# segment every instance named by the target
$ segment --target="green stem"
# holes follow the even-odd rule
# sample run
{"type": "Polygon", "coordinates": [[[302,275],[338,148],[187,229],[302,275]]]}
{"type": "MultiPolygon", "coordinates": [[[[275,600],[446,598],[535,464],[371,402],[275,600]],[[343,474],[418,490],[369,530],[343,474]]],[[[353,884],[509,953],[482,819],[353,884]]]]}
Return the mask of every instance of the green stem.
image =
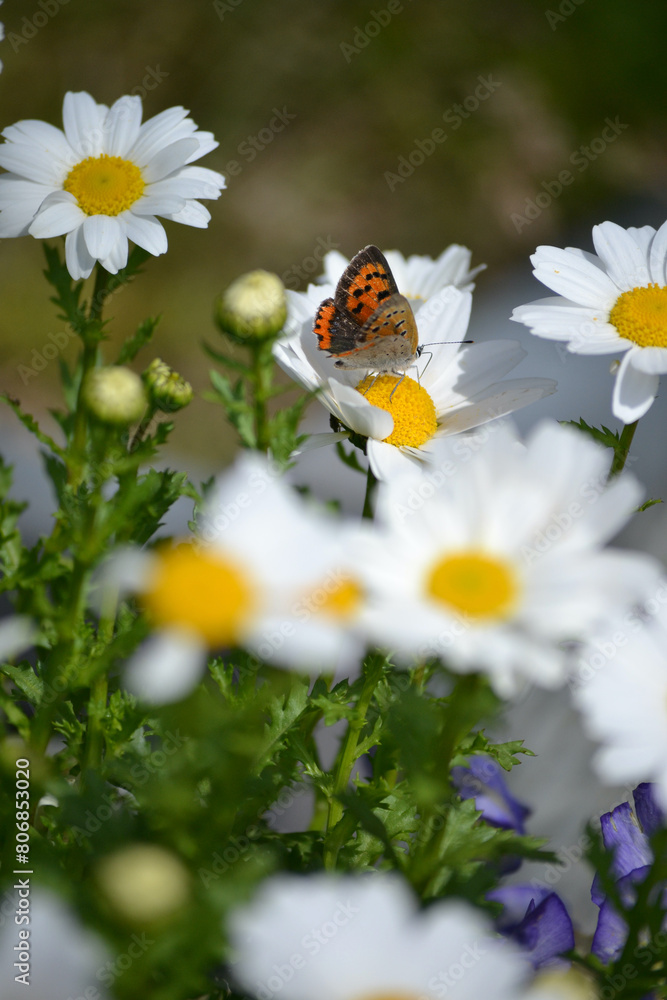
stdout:
{"type": "MultiPolygon", "coordinates": [[[[98,340],[96,336],[91,338],[86,330],[83,334],[84,346],[81,364],[81,380],[78,393],[74,424],[69,472],[69,482],[75,487],[81,483],[85,466],[85,459],[88,423],[88,417],[82,398],[85,379],[87,374],[96,365],[98,340]]],[[[107,273],[98,262],[96,268],[94,289],[89,310],[88,321],[88,328],[99,321],[106,296],[107,273]]]]}
{"type": "Polygon", "coordinates": [[[252,372],[255,418],[255,434],[257,450],[267,452],[270,446],[269,424],[266,404],[272,393],[272,361],[271,344],[263,342],[251,343],[252,359],[252,372]]]}
{"type": "MultiPolygon", "coordinates": [[[[96,677],[91,688],[91,694],[88,706],[88,722],[84,762],[87,769],[95,769],[101,764],[103,745],[103,722],[107,706],[108,682],[107,672],[103,672],[96,677]]],[[[108,646],[113,636],[118,602],[118,593],[114,591],[105,595],[101,611],[97,640],[98,644],[103,647],[108,646]]]]}
{"type": "Polygon", "coordinates": [[[615,450],[609,474],[609,479],[611,479],[622,471],[626,463],[633,438],[638,425],[638,420],[633,423],[625,425],[620,436],[619,442],[615,450]]]}
{"type": "Polygon", "coordinates": [[[375,491],[377,486],[377,480],[372,471],[370,465],[367,472],[366,489],[362,514],[362,518],[372,520],[374,516],[374,508],[373,504],[375,491]]]}
{"type": "Polygon", "coordinates": [[[384,668],[384,657],[375,654],[366,670],[366,675],[354,717],[350,720],[347,731],[340,749],[335,769],[332,794],[329,802],[327,820],[327,831],[324,850],[324,860],[325,868],[331,869],[335,868],[339,850],[342,845],[335,828],[343,816],[343,805],[339,797],[347,790],[353,767],[356,761],[360,735],[366,723],[366,715],[384,668]]]}

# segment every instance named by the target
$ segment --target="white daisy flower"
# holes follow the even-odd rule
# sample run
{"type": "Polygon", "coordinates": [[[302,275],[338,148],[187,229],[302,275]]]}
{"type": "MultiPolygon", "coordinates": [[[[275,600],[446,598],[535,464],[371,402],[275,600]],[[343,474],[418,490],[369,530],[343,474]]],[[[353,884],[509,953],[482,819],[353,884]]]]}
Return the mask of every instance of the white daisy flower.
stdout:
{"type": "Polygon", "coordinates": [[[28,921],[19,922],[14,913],[25,914],[24,903],[17,892],[13,894],[9,920],[2,920],[0,927],[0,984],[3,1000],[23,1000],[25,996],[46,997],[74,997],[91,996],[102,1000],[109,995],[101,983],[110,981],[107,967],[113,957],[106,946],[96,934],[84,928],[70,907],[50,892],[40,887],[32,887],[29,902],[28,921]],[[27,943],[23,952],[20,946],[27,943]]]}
{"type": "Polygon", "coordinates": [[[585,681],[573,691],[574,703],[582,713],[585,727],[591,737],[603,743],[593,759],[593,767],[605,784],[633,784],[646,781],[653,782],[655,795],[662,808],[667,810],[667,611],[664,605],[656,611],[655,616],[640,626],[638,617],[633,619],[635,630],[616,630],[594,644],[595,657],[585,653],[582,660],[588,667],[585,681]]]}
{"type": "Polygon", "coordinates": [[[561,249],[542,245],[531,258],[535,277],[558,294],[514,309],[512,319],[525,324],[539,337],[566,342],[568,351],[581,354],[623,354],[616,376],[612,400],[612,413],[626,424],[633,423],[646,413],[657,393],[660,374],[667,373],[667,222],[657,232],[650,226],[625,229],[608,221],[593,228],[594,254],[574,248],[561,249]]]}
{"type": "Polygon", "coordinates": [[[233,976],[243,990],[258,1000],[314,1000],[376,1000],[390,997],[416,1000],[446,997],[452,1000],[477,1000],[486,996],[499,1000],[515,1000],[527,975],[527,963],[512,944],[498,940],[486,918],[467,904],[452,900],[437,902],[421,914],[412,893],[400,879],[382,874],[337,876],[323,873],[305,876],[281,875],[265,880],[252,903],[230,914],[229,929],[234,956],[233,976]]]}
{"type": "MultiPolygon", "coordinates": [[[[526,353],[517,342],[498,340],[480,344],[460,345],[466,337],[472,302],[471,293],[448,286],[433,294],[416,314],[420,344],[428,345],[415,365],[416,375],[400,379],[395,375],[367,376],[361,371],[338,369],[325,351],[320,350],[313,329],[314,315],[324,292],[317,288],[317,303],[310,287],[307,296],[288,292],[293,334],[274,344],[274,354],[281,367],[310,391],[319,391],[318,398],[333,416],[349,429],[368,438],[367,453],[371,469],[378,479],[389,479],[427,458],[437,439],[474,428],[554,393],[557,384],[551,379],[529,378],[499,381],[520,362],[526,353]]],[[[331,433],[315,439],[314,444],[332,443],[339,438],[331,433]]]]}
{"type": "MultiPolygon", "coordinates": [[[[474,278],[486,267],[485,263],[471,269],[472,252],[464,246],[452,244],[435,259],[425,255],[412,255],[406,258],[399,251],[389,250],[384,253],[401,293],[409,299],[415,313],[428,298],[445,286],[453,286],[469,292],[474,289],[474,278]]],[[[318,280],[317,294],[320,296],[314,308],[326,297],[321,286],[328,283],[332,285],[331,297],[340,276],[351,261],[338,251],[334,250],[326,254],[323,261],[324,273],[318,280]]]]}
{"type": "Polygon", "coordinates": [[[63,105],[64,132],[40,120],[23,120],[1,132],[6,141],[0,148],[0,165],[9,172],[0,177],[0,238],[27,235],[40,239],[66,235],[66,262],[73,279],[88,278],[96,261],[113,274],[127,264],[129,239],[155,256],[167,251],[167,236],[156,216],[206,229],[211,215],[196,199],[217,199],[226,182],[220,173],[191,164],[219,145],[209,132],[200,132],[183,107],[169,108],[141,125],[142,105],[139,96],[123,96],[110,107],[96,103],[88,93],[66,93],[63,105]]]}
{"type": "Polygon", "coordinates": [[[346,541],[348,531],[337,518],[313,511],[270,467],[263,456],[246,452],[212,490],[199,523],[199,541],[190,540],[175,547],[145,551],[130,549],[115,556],[103,572],[102,587],[135,592],[157,631],[135,654],[126,668],[126,686],[141,698],[152,703],[172,702],[186,695],[202,677],[208,651],[241,645],[250,650],[262,660],[312,673],[351,667],[364,653],[361,624],[365,603],[361,586],[352,574],[346,541]]]}
{"type": "Polygon", "coordinates": [[[373,615],[372,636],[401,659],[438,656],[458,672],[484,670],[500,696],[511,696],[526,680],[550,689],[565,683],[570,662],[561,642],[589,635],[615,612],[622,612],[651,592],[660,573],[659,565],[646,555],[601,548],[627,521],[642,492],[637,482],[626,474],[606,486],[608,452],[576,431],[545,420],[533,431],[524,449],[509,426],[493,424],[483,436],[441,442],[433,470],[402,477],[380,488],[376,513],[378,531],[366,534],[365,545],[357,547],[359,572],[365,580],[373,615]]]}

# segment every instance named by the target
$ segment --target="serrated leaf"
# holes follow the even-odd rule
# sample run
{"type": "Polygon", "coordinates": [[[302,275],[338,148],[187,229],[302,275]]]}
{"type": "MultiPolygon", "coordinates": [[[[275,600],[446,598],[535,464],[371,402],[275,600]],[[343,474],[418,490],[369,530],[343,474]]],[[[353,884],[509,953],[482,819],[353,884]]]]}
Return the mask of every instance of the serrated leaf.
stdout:
{"type": "Polygon", "coordinates": [[[36,675],[31,665],[25,662],[16,665],[6,664],[0,666],[0,671],[8,677],[19,691],[26,696],[31,703],[36,706],[41,703],[44,688],[42,680],[36,675]]]}
{"type": "Polygon", "coordinates": [[[0,399],[8,404],[12,409],[22,424],[32,434],[54,454],[63,460],[66,460],[66,453],[52,438],[40,429],[39,425],[33,416],[23,412],[19,401],[5,394],[1,394],[0,399]]]}
{"type": "Polygon", "coordinates": [[[125,365],[132,361],[143,347],[149,343],[158,324],[159,324],[161,317],[158,316],[154,317],[149,317],[140,323],[135,333],[123,343],[115,364],[120,365],[125,365]]]}

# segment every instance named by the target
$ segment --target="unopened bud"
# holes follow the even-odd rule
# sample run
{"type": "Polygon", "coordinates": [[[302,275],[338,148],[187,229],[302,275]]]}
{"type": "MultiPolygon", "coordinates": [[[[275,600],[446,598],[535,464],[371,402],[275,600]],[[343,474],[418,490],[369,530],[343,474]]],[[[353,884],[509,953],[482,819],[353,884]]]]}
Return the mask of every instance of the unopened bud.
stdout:
{"type": "Polygon", "coordinates": [[[191,385],[159,358],[155,358],[150,364],[146,370],[141,374],[152,404],[164,412],[174,412],[188,405],[193,397],[193,390],[191,385]]]}
{"type": "Polygon", "coordinates": [[[186,904],[190,896],[190,879],[188,871],[176,855],[160,846],[151,844],[136,844],[118,850],[101,860],[97,867],[96,876],[98,886],[117,915],[134,924],[149,924],[169,917],[186,904]]]}
{"type": "Polygon", "coordinates": [[[283,328],[287,314],[287,305],[284,287],[278,276],[263,270],[256,270],[242,276],[232,283],[223,295],[218,305],[217,316],[219,324],[223,331],[233,338],[242,342],[254,339],[262,340],[275,337],[283,328]]]}
{"type": "Polygon", "coordinates": [[[119,426],[127,426],[139,420],[144,413],[147,403],[146,393],[140,376],[126,367],[112,366],[93,369],[86,375],[83,387],[83,401],[90,414],[103,423],[119,426]]]}

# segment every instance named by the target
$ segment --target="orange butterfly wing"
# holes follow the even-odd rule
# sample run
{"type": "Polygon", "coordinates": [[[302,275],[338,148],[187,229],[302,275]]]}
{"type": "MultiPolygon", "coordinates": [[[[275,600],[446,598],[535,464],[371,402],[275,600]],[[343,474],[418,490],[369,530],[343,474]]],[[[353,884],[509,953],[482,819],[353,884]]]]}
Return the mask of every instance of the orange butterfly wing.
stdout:
{"type": "Polygon", "coordinates": [[[355,255],[346,268],[338,283],[333,301],[337,308],[353,317],[362,327],[383,302],[391,296],[398,293],[398,288],[385,257],[377,247],[369,245],[355,255]]]}

